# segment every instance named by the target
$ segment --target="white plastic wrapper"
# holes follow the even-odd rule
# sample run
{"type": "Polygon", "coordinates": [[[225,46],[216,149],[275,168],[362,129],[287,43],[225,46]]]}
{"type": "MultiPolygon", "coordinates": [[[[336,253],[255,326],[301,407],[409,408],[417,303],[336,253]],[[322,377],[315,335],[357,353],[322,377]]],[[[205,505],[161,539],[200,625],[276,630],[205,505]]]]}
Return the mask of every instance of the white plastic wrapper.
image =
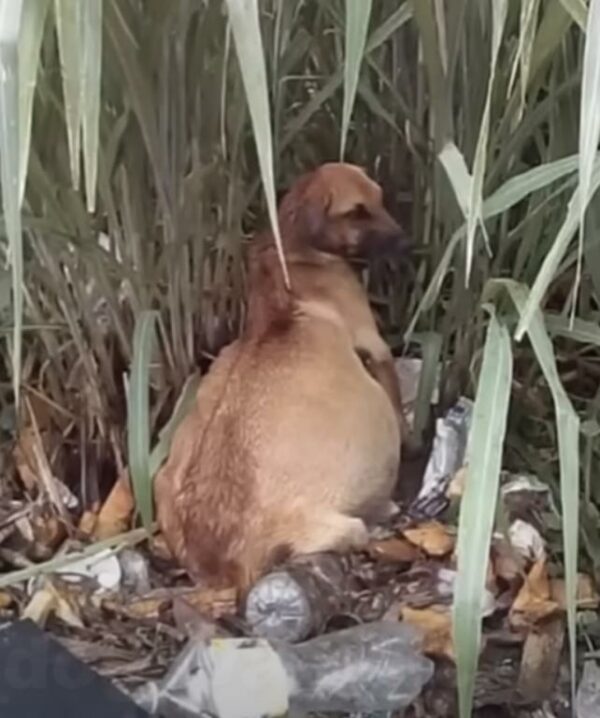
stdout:
{"type": "Polygon", "coordinates": [[[416,499],[408,510],[410,514],[419,518],[433,518],[443,511],[448,505],[447,490],[449,484],[456,472],[463,467],[467,459],[466,453],[473,409],[473,402],[465,397],[461,397],[449,410],[446,415],[436,420],[436,430],[431,454],[425,472],[421,489],[416,499]]]}

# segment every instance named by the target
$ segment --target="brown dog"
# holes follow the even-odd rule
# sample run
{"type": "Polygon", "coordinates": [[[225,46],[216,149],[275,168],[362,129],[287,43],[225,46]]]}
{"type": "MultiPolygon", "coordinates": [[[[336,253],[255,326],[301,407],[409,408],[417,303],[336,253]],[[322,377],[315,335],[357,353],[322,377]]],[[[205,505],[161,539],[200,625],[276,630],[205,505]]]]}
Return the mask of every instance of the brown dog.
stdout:
{"type": "Polygon", "coordinates": [[[285,555],[363,546],[367,540],[366,520],[375,519],[387,512],[398,469],[400,444],[399,417],[400,398],[389,350],[380,337],[362,287],[343,258],[398,241],[400,229],[382,207],[380,189],[357,168],[346,165],[326,165],[299,181],[282,202],[279,218],[288,255],[293,295],[286,292],[271,240],[255,243],[250,260],[248,313],[243,337],[223,350],[200,385],[195,406],[176,431],[168,461],[156,477],[155,492],[159,524],[173,553],[195,579],[247,587],[268,566],[285,555]],[[369,356],[372,374],[366,370],[360,354],[369,356]]]}

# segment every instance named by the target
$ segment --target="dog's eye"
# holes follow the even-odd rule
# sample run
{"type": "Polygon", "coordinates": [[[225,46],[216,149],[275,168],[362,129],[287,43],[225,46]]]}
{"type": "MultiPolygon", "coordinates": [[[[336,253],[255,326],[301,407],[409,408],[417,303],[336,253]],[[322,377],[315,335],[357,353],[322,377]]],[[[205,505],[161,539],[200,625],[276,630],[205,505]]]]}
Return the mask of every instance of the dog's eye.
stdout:
{"type": "Polygon", "coordinates": [[[369,211],[364,204],[356,204],[348,213],[348,218],[355,220],[364,220],[369,219],[371,215],[369,211]]]}

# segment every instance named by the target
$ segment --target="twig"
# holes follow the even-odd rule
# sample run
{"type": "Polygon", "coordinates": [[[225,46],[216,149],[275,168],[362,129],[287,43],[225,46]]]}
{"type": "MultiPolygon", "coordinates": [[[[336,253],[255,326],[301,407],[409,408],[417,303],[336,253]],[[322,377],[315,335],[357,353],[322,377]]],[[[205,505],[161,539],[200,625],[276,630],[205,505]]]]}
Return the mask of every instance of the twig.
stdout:
{"type": "MultiPolygon", "coordinates": [[[[48,574],[82,559],[90,557],[108,548],[120,548],[137,544],[149,538],[150,534],[143,528],[138,528],[93,544],[76,553],[56,557],[46,562],[41,563],[0,576],[0,588],[4,588],[29,579],[36,576],[48,574]]],[[[154,532],[155,526],[151,531],[154,532]]]]}

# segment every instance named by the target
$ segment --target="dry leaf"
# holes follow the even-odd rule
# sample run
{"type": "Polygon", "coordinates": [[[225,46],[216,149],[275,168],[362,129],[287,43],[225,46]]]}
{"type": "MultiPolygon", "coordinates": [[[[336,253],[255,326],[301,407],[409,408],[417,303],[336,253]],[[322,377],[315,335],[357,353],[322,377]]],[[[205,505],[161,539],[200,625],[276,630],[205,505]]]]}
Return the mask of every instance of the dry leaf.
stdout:
{"type": "Polygon", "coordinates": [[[35,592],[22,614],[23,619],[30,619],[43,628],[47,620],[50,615],[54,615],[68,625],[75,627],[82,628],[83,624],[80,617],[77,612],[75,607],[66,595],[62,595],[50,580],[46,580],[41,588],[35,592]]]}
{"type": "Polygon", "coordinates": [[[518,685],[518,694],[528,703],[540,703],[551,694],[557,679],[562,656],[562,650],[565,633],[564,616],[557,615],[528,633],[523,648],[518,685]]]}
{"type": "MultiPolygon", "coordinates": [[[[579,574],[577,582],[577,608],[581,610],[592,610],[597,609],[600,603],[600,597],[596,589],[593,581],[591,577],[585,574],[579,574]]],[[[551,598],[557,603],[561,610],[566,611],[566,600],[565,583],[563,579],[551,579],[550,586],[551,598]]]]}
{"type": "Polygon", "coordinates": [[[424,550],[428,555],[435,556],[443,556],[452,552],[455,544],[455,539],[442,524],[436,521],[430,521],[413,528],[403,530],[404,536],[413,544],[424,550]]]}
{"type": "Polygon", "coordinates": [[[123,532],[129,528],[131,517],[135,507],[135,503],[126,472],[124,472],[117,480],[98,515],[94,531],[94,537],[99,540],[110,538],[123,532]]]}
{"type": "Polygon", "coordinates": [[[96,512],[90,510],[86,510],[82,515],[78,526],[78,530],[83,534],[87,536],[91,536],[95,529],[97,521],[98,516],[96,512]]]}
{"type": "Polygon", "coordinates": [[[492,559],[495,575],[509,583],[513,582],[521,577],[524,571],[525,565],[525,561],[521,555],[505,540],[499,540],[493,542],[491,551],[492,555],[492,559]]]}
{"type": "Polygon", "coordinates": [[[14,603],[14,599],[12,595],[4,591],[0,591],[0,610],[6,609],[10,607],[14,603]]]}
{"type": "Polygon", "coordinates": [[[408,607],[402,608],[402,616],[404,621],[421,629],[424,636],[423,651],[427,654],[438,656],[446,656],[454,661],[454,654],[452,636],[452,617],[449,609],[442,606],[423,609],[415,609],[408,607]]]}
{"type": "Polygon", "coordinates": [[[392,562],[406,562],[413,563],[419,556],[419,551],[415,546],[406,540],[398,538],[389,539],[371,542],[368,547],[368,552],[371,557],[377,560],[392,562]]]}
{"type": "Polygon", "coordinates": [[[185,594],[184,598],[188,605],[192,607],[202,614],[215,620],[226,615],[230,615],[236,611],[237,598],[238,598],[236,589],[232,588],[226,588],[224,589],[200,589],[185,594]]]}
{"type": "Polygon", "coordinates": [[[461,498],[464,492],[464,489],[467,477],[467,467],[465,466],[457,471],[452,478],[446,490],[446,495],[448,499],[452,499],[461,498]]]}
{"type": "Polygon", "coordinates": [[[38,486],[37,469],[35,465],[34,452],[33,447],[36,441],[35,432],[31,426],[26,426],[20,430],[18,441],[13,452],[14,461],[20,478],[28,492],[33,493],[37,492],[38,486]]]}
{"type": "Polygon", "coordinates": [[[558,603],[551,598],[550,582],[548,576],[545,559],[539,559],[532,567],[510,610],[510,622],[513,627],[518,628],[529,627],[548,617],[560,609],[558,603]]]}

